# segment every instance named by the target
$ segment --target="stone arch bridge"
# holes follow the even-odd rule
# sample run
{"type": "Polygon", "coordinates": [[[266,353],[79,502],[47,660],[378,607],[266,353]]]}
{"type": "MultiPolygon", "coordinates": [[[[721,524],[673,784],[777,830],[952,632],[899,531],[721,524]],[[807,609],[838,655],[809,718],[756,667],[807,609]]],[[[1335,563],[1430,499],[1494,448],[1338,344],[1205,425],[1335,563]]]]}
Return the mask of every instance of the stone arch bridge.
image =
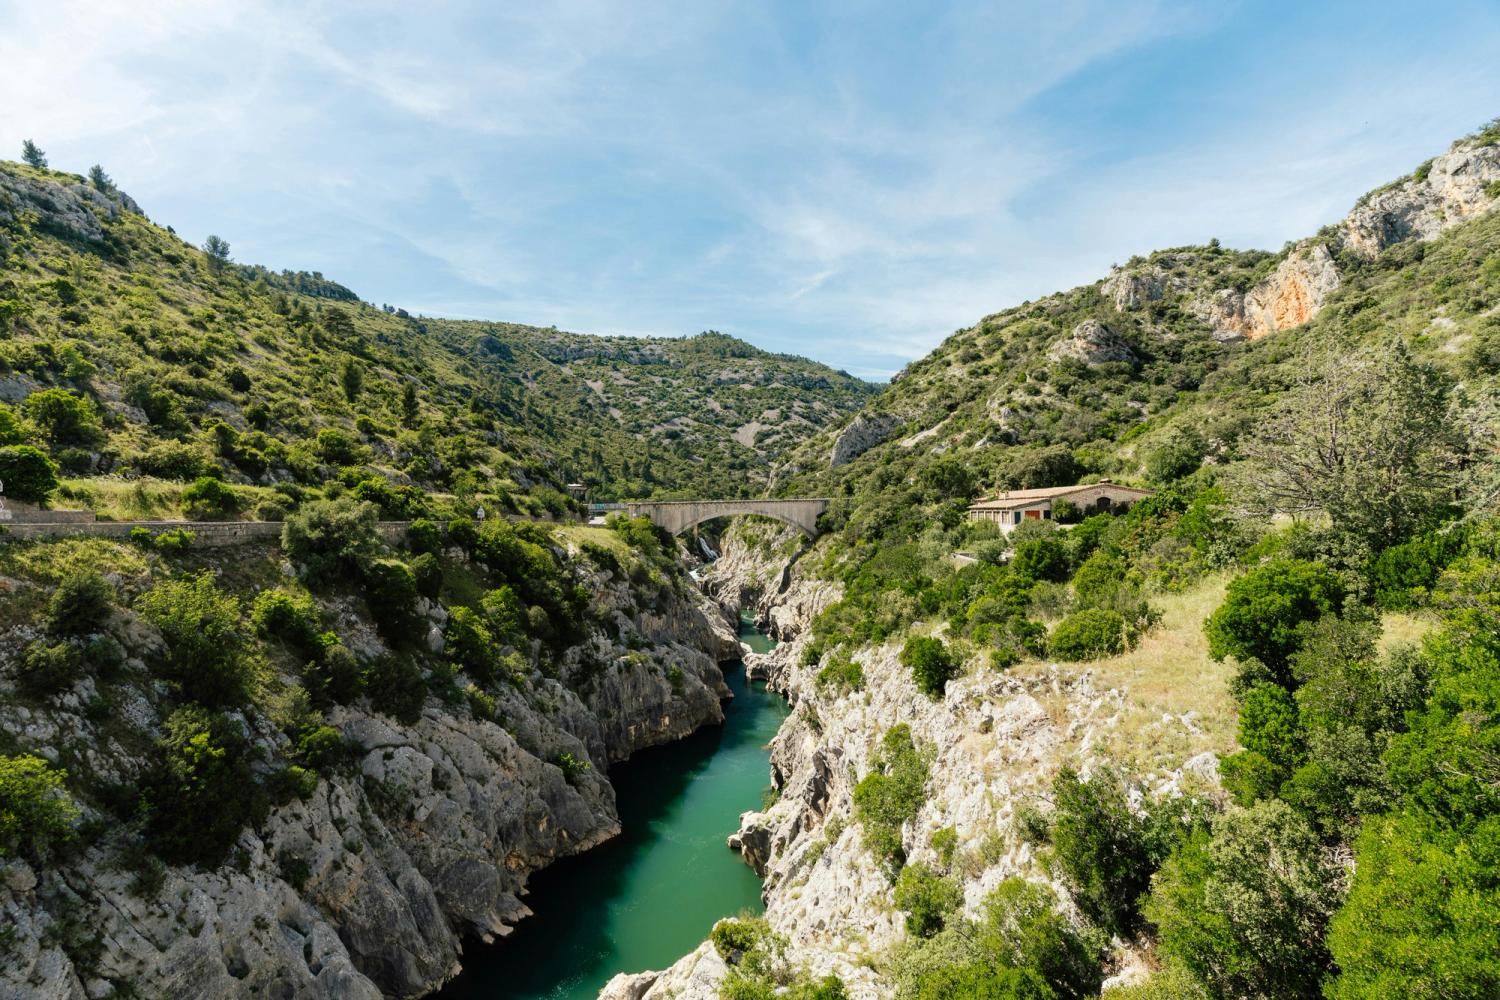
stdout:
{"type": "Polygon", "coordinates": [[[774,518],[795,526],[811,537],[817,534],[817,518],[828,508],[830,501],[826,498],[797,498],[791,499],[741,500],[711,500],[636,502],[614,505],[595,505],[596,509],[624,509],[629,515],[645,517],[674,535],[710,519],[727,516],[751,514],[774,518]]]}

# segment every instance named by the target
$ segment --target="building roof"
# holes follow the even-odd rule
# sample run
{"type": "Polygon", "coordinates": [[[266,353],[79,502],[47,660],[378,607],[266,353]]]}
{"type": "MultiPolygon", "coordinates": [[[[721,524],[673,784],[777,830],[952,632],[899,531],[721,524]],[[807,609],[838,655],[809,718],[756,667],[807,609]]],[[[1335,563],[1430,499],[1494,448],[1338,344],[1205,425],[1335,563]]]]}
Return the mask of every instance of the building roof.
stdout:
{"type": "Polygon", "coordinates": [[[1108,481],[1099,481],[1092,483],[1078,484],[1069,486],[1016,490],[1003,492],[993,498],[977,501],[970,509],[1006,509],[1027,506],[1043,501],[1057,499],[1078,493],[1103,487],[1117,492],[1133,494],[1139,497],[1150,496],[1152,491],[1139,488],[1124,486],[1108,481]]]}

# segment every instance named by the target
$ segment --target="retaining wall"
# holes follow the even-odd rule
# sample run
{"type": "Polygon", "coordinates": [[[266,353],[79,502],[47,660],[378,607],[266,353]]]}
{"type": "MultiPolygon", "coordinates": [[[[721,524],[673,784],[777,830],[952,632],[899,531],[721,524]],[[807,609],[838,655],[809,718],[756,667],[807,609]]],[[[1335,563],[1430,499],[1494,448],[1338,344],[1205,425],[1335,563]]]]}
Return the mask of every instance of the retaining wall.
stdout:
{"type": "MultiPolygon", "coordinates": [[[[251,542],[280,540],[283,526],[280,522],[123,521],[119,522],[0,523],[0,541],[22,541],[46,538],[82,536],[127,539],[136,528],[145,528],[154,536],[179,528],[195,534],[194,545],[198,547],[224,547],[251,542]]],[[[393,545],[403,541],[410,523],[406,521],[385,521],[377,523],[377,530],[384,541],[393,545]]]]}

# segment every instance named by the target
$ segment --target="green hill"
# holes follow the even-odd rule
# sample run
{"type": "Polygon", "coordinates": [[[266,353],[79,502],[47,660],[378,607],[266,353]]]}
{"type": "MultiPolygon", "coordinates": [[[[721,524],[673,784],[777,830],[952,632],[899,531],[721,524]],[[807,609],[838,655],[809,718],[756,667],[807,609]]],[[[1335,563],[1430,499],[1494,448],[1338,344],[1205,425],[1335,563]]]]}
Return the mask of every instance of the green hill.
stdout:
{"type": "MultiPolygon", "coordinates": [[[[214,258],[148,220],[125,193],[66,173],[0,163],[0,403],[17,408],[27,437],[57,461],[74,497],[109,509],[121,505],[119,476],[188,481],[208,472],[243,487],[241,508],[254,512],[270,486],[380,477],[392,486],[482,499],[502,508],[534,513],[560,509],[563,484],[584,481],[598,496],[742,495],[762,489],[768,470],[797,439],[856,410],[875,387],[804,359],[770,354],[716,333],[692,338],[599,338],[513,324],[432,319],[362,302],[354,292],[318,274],[273,271],[214,258]]],[[[148,484],[131,490],[138,515],[176,508],[175,492],[148,484]]]]}

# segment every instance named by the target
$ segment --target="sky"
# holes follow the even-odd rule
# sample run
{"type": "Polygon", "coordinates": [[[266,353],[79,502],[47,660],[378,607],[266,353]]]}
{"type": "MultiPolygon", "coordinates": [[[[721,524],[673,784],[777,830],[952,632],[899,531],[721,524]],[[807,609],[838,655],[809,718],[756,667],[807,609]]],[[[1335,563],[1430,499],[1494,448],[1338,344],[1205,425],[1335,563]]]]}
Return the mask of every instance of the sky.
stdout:
{"type": "Polygon", "coordinates": [[[998,309],[1099,278],[1135,253],[1218,238],[1229,246],[1275,249],[1343,216],[1359,194],[1408,171],[1500,112],[1500,2],[1455,0],[1416,12],[1409,3],[1059,0],[1037,3],[712,2],[388,3],[0,0],[0,156],[17,159],[22,138],[34,138],[57,168],[81,172],[99,162],[151,217],[195,243],[217,233],[239,261],[325,273],[372,301],[426,314],[510,321],[595,333],[682,336],[713,328],[771,350],[803,354],[865,378],[884,379],[955,331],[998,309]]]}

